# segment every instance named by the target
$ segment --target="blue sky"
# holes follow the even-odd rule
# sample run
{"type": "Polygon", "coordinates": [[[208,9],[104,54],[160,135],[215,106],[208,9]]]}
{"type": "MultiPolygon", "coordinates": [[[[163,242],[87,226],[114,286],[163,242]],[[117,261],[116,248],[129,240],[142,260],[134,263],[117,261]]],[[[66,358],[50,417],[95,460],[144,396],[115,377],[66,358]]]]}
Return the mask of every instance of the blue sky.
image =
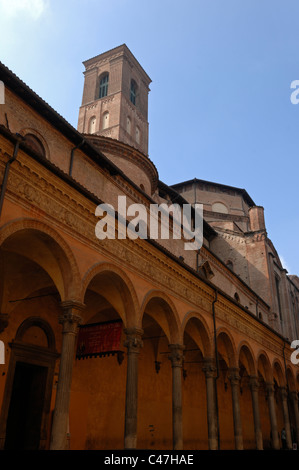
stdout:
{"type": "Polygon", "coordinates": [[[82,96],[84,60],[124,43],[125,42],[152,80],[149,102],[149,155],[159,171],[160,179],[169,185],[195,177],[246,189],[256,204],[264,206],[268,234],[290,274],[299,274],[298,232],[299,228],[298,191],[299,106],[291,103],[291,82],[299,79],[299,2],[295,0],[164,0],[141,1],[130,0],[0,0],[0,60],[75,127],[82,96]]]}

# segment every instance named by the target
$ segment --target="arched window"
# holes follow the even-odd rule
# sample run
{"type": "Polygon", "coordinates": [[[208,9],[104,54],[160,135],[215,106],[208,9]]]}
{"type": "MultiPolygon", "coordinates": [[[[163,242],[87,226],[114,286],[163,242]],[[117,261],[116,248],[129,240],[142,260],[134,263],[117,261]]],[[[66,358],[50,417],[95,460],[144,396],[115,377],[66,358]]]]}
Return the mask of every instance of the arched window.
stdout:
{"type": "Polygon", "coordinates": [[[137,85],[136,82],[132,79],[131,81],[130,92],[130,100],[135,106],[136,104],[137,89],[137,85]]]}
{"type": "Polygon", "coordinates": [[[212,211],[215,212],[221,213],[228,214],[228,210],[225,204],[224,204],[220,202],[215,202],[217,203],[212,204],[212,211]]]}
{"type": "Polygon", "coordinates": [[[89,123],[89,133],[91,134],[95,133],[96,129],[96,117],[94,116],[90,118],[89,123]]]}
{"type": "Polygon", "coordinates": [[[99,94],[99,98],[103,98],[103,97],[107,96],[108,92],[109,75],[110,74],[106,73],[101,77],[100,81],[99,94]]]}
{"type": "Polygon", "coordinates": [[[102,122],[102,128],[103,130],[108,128],[109,126],[109,112],[107,111],[103,113],[102,122]]]}
{"type": "Polygon", "coordinates": [[[46,155],[44,147],[42,143],[34,134],[29,133],[24,136],[24,137],[26,145],[30,148],[38,155],[44,158],[45,158],[46,155]]]}

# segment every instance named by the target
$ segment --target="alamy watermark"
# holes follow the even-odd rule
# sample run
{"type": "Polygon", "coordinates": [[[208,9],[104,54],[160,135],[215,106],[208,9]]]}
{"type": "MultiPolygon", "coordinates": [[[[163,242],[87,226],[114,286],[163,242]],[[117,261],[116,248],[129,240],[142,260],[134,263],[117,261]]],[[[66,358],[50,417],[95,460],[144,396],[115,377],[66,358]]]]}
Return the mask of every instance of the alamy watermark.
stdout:
{"type": "Polygon", "coordinates": [[[295,90],[291,93],[290,98],[292,104],[298,104],[299,102],[299,80],[293,80],[291,83],[290,88],[295,90]]]}
{"type": "Polygon", "coordinates": [[[151,204],[149,209],[141,204],[132,204],[127,207],[126,196],[118,196],[117,212],[112,205],[103,203],[97,206],[95,215],[101,219],[96,223],[95,231],[96,237],[101,240],[106,239],[116,239],[116,220],[118,221],[117,230],[117,239],[123,239],[127,238],[134,239],[140,238],[145,239],[149,238],[154,240],[163,239],[184,239],[184,250],[199,250],[203,242],[203,204],[197,204],[193,206],[189,204],[180,205],[176,204],[167,205],[166,203],[156,204],[151,204]],[[131,216],[133,218],[128,221],[131,216]]]}
{"type": "Polygon", "coordinates": [[[291,360],[292,364],[296,365],[299,364],[299,340],[293,340],[291,344],[291,348],[293,349],[297,348],[296,349],[291,355],[291,360]]]}
{"type": "Polygon", "coordinates": [[[0,104],[5,104],[5,87],[3,81],[0,81],[0,104]]]}

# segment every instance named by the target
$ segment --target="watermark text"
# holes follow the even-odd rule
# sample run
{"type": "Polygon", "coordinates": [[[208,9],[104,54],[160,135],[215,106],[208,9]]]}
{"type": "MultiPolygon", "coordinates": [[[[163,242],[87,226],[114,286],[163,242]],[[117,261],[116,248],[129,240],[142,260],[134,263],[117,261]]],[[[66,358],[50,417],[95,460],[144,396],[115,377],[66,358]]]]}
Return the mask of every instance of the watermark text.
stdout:
{"type": "Polygon", "coordinates": [[[117,216],[114,207],[110,204],[101,204],[96,207],[95,215],[101,219],[96,225],[95,232],[97,238],[101,240],[107,239],[123,239],[127,238],[134,239],[140,238],[145,239],[149,238],[154,240],[161,239],[184,239],[184,250],[199,250],[203,242],[203,204],[197,204],[193,206],[189,204],[180,205],[176,204],[167,205],[166,203],[159,204],[151,204],[149,209],[141,204],[132,204],[127,206],[126,196],[118,196],[117,216]],[[117,236],[116,233],[116,219],[117,221],[117,236]]]}

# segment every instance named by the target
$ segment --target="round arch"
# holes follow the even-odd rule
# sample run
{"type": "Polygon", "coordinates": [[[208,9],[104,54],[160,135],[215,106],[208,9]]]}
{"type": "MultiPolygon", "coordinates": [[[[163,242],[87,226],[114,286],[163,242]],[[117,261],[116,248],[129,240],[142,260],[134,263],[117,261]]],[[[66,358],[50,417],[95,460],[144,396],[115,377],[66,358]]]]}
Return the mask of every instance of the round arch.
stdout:
{"type": "Polygon", "coordinates": [[[257,359],[257,367],[258,371],[261,375],[263,378],[265,382],[272,382],[273,378],[273,375],[271,366],[270,361],[266,352],[262,350],[262,351],[259,352],[257,359]]]}
{"type": "Polygon", "coordinates": [[[278,386],[281,387],[285,387],[286,385],[286,379],[285,375],[283,371],[283,368],[280,362],[276,357],[273,362],[272,371],[273,369],[273,376],[274,380],[276,380],[278,386]]]}
{"type": "Polygon", "coordinates": [[[246,370],[248,375],[256,376],[257,374],[256,363],[255,364],[254,354],[251,347],[248,343],[247,341],[243,341],[239,344],[238,349],[238,356],[239,364],[241,361],[246,370]]]}
{"type": "Polygon", "coordinates": [[[26,333],[30,328],[35,327],[40,328],[44,333],[46,337],[48,349],[55,351],[56,348],[55,343],[55,336],[53,331],[49,323],[40,317],[28,317],[22,322],[17,331],[15,337],[15,341],[22,341],[26,333]]]}
{"type": "Polygon", "coordinates": [[[105,281],[105,285],[110,287],[110,291],[107,290],[104,296],[116,310],[121,317],[126,328],[138,326],[138,318],[139,304],[137,295],[132,282],[126,273],[119,267],[111,263],[99,262],[89,269],[83,278],[81,293],[81,302],[84,303],[85,296],[89,286],[90,286],[98,280],[105,281]]]}
{"type": "Polygon", "coordinates": [[[182,338],[185,332],[189,334],[202,351],[204,357],[212,358],[214,355],[211,340],[211,335],[210,330],[205,320],[200,313],[193,311],[189,311],[185,316],[183,320],[181,328],[182,330],[182,338]]]}
{"type": "Polygon", "coordinates": [[[80,296],[81,278],[75,257],[71,249],[67,243],[58,232],[47,224],[38,220],[29,218],[22,218],[5,224],[0,230],[0,248],[8,247],[16,253],[28,258],[40,265],[49,275],[56,287],[60,295],[61,301],[72,299],[77,300],[80,296]],[[30,257],[28,254],[30,249],[30,257]],[[26,247],[26,252],[23,248],[26,247]]]}
{"type": "Polygon", "coordinates": [[[182,344],[183,339],[181,330],[179,325],[180,325],[179,315],[175,306],[171,299],[164,293],[158,290],[150,290],[145,296],[143,300],[140,312],[140,317],[138,323],[140,329],[146,309],[149,314],[160,326],[166,335],[170,344],[182,344]]]}
{"type": "Polygon", "coordinates": [[[216,333],[217,340],[217,344],[218,352],[220,353],[227,364],[228,367],[238,367],[237,360],[237,356],[235,344],[231,334],[226,328],[219,328],[216,333]]]}
{"type": "Polygon", "coordinates": [[[45,155],[43,156],[47,159],[50,159],[50,152],[48,144],[44,137],[35,129],[33,128],[24,128],[19,131],[19,133],[25,138],[31,135],[35,137],[40,142],[43,147],[45,155]]]}

